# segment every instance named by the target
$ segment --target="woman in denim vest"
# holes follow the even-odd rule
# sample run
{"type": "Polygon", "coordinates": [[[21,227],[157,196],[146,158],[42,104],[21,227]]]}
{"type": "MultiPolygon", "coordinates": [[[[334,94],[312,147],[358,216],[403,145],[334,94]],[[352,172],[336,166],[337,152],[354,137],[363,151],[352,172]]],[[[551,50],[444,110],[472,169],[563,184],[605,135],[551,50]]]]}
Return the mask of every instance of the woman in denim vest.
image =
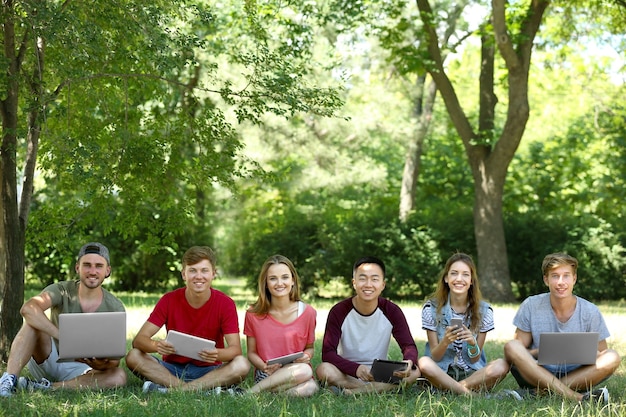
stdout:
{"type": "Polygon", "coordinates": [[[482,300],[475,264],[470,256],[463,253],[456,253],[447,260],[445,267],[439,277],[437,289],[424,305],[422,312],[422,328],[428,333],[424,356],[419,359],[419,367],[423,376],[427,378],[433,386],[439,389],[465,395],[472,395],[478,390],[489,390],[507,375],[510,365],[503,359],[498,359],[488,363],[483,348],[487,333],[494,329],[493,311],[489,304],[482,300]],[[462,326],[452,325],[453,319],[460,319],[462,326]]]}

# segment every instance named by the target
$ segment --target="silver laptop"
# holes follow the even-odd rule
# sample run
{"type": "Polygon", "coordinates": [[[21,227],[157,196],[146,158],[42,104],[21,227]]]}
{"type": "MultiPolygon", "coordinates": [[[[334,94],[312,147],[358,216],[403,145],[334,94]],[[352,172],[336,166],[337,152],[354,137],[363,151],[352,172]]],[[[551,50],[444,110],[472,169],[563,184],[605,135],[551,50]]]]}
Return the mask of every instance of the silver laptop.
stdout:
{"type": "Polygon", "coordinates": [[[198,360],[203,361],[199,354],[200,351],[205,349],[214,350],[216,345],[214,341],[191,335],[173,330],[169,330],[167,334],[166,340],[172,344],[176,350],[176,354],[198,360]]]}
{"type": "Polygon", "coordinates": [[[554,365],[573,364],[584,365],[595,364],[597,356],[599,337],[599,333],[595,332],[572,332],[562,333],[557,332],[553,333],[540,333],[538,357],[538,364],[543,365],[554,365]]]}
{"type": "Polygon", "coordinates": [[[97,312],[95,313],[67,313],[59,315],[59,357],[58,362],[68,362],[83,358],[101,358],[118,359],[123,357],[126,353],[126,312],[97,312]]]}

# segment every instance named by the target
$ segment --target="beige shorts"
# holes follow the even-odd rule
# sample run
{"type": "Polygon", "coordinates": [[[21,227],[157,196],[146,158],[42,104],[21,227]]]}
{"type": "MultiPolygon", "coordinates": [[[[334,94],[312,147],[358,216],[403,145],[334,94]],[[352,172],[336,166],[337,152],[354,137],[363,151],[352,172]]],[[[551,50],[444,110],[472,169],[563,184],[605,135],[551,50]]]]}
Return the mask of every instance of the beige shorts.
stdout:
{"type": "Polygon", "coordinates": [[[34,379],[39,380],[46,378],[52,382],[65,381],[73,379],[90,371],[92,368],[85,364],[78,362],[69,362],[57,363],[58,357],[58,351],[53,339],[51,339],[51,351],[47,359],[43,363],[39,364],[31,357],[27,365],[29,371],[34,379]]]}

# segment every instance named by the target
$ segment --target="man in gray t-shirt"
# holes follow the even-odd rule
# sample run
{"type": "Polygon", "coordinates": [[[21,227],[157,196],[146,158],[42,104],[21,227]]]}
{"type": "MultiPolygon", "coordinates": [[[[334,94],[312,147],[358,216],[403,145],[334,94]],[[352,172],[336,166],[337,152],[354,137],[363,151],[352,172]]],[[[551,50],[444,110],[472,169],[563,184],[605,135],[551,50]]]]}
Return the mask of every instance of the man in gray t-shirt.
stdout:
{"type": "Polygon", "coordinates": [[[120,360],[113,358],[78,358],[73,362],[58,362],[58,316],[62,313],[86,313],[116,311],[125,311],[123,303],[102,287],[103,281],[110,276],[111,271],[109,250],[99,242],[91,242],[81,246],[74,269],[78,276],[78,280],[53,283],[25,302],[21,310],[25,322],[13,341],[6,370],[0,378],[0,397],[9,397],[19,388],[28,391],[62,388],[69,389],[92,388],[112,388],[126,385],[126,372],[119,367],[120,360]],[[37,380],[32,380],[19,376],[26,363],[31,374],[37,380]]]}
{"type": "Polygon", "coordinates": [[[532,388],[558,394],[577,401],[591,400],[608,402],[608,392],[606,388],[589,390],[613,374],[620,364],[621,359],[618,353],[608,348],[606,340],[610,334],[600,311],[594,304],[573,294],[573,290],[577,279],[576,273],[578,262],[575,258],[563,253],[555,253],[546,256],[542,264],[543,279],[550,292],[529,297],[522,303],[512,323],[516,326],[515,339],[505,344],[505,357],[512,366],[511,371],[521,387],[532,388]],[[595,365],[539,366],[537,362],[539,335],[544,332],[599,332],[598,354],[595,365]]]}

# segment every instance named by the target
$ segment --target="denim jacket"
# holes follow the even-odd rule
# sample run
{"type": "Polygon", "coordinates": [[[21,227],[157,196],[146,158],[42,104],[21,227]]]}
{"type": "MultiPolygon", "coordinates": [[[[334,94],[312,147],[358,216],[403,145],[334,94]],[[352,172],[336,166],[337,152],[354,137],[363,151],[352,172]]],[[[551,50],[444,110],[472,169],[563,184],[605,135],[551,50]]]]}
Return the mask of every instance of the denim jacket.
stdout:
{"type": "MultiPolygon", "coordinates": [[[[452,312],[449,302],[444,305],[441,310],[441,314],[437,316],[437,307],[434,300],[430,300],[425,303],[424,308],[431,308],[431,312],[436,322],[438,340],[442,340],[445,333],[446,327],[450,326],[450,321],[452,317],[452,312]]],[[[463,347],[461,351],[464,361],[471,369],[477,370],[482,368],[487,364],[486,356],[483,349],[478,361],[473,364],[467,353],[467,342],[463,342],[463,347]]],[[[437,362],[438,366],[443,370],[447,372],[449,366],[455,362],[456,353],[450,344],[441,360],[437,362]]],[[[480,313],[483,318],[487,310],[492,308],[488,303],[481,301],[480,306],[480,313]]],[[[425,356],[431,356],[429,344],[427,341],[425,348],[425,356]]],[[[470,323],[468,316],[463,323],[467,328],[470,323]]],[[[473,336],[477,339],[477,333],[473,336]]]]}

